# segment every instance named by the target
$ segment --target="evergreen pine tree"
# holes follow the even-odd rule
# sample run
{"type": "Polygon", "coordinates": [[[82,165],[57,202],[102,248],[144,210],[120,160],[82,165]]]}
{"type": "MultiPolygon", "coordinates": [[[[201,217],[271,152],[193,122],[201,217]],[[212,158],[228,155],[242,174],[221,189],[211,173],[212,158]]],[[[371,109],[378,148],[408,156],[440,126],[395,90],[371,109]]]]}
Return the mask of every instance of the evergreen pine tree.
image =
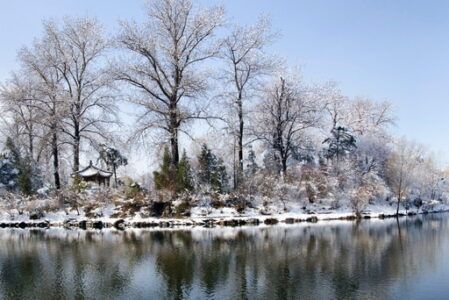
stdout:
{"type": "Polygon", "coordinates": [[[16,163],[12,154],[8,151],[6,151],[0,155],[0,184],[5,187],[10,191],[16,190],[18,186],[18,177],[19,171],[16,167],[16,163]]]}
{"type": "Polygon", "coordinates": [[[281,160],[278,154],[272,149],[270,149],[264,153],[263,160],[265,170],[278,174],[280,174],[282,170],[281,161],[281,160]]]}
{"type": "Polygon", "coordinates": [[[217,156],[208,148],[206,144],[203,144],[200,154],[198,158],[199,165],[198,178],[200,184],[207,185],[214,191],[220,193],[225,192],[228,187],[228,178],[227,174],[226,169],[221,158],[217,158],[217,156]]]}
{"type": "Polygon", "coordinates": [[[157,190],[161,190],[165,189],[173,191],[175,190],[175,173],[173,169],[172,169],[170,152],[168,147],[165,147],[161,166],[159,171],[154,171],[153,176],[154,174],[154,180],[155,186],[157,190]]]}
{"type": "Polygon", "coordinates": [[[344,127],[338,126],[331,131],[331,137],[325,139],[323,143],[328,144],[328,148],[326,150],[326,157],[331,158],[336,157],[338,162],[340,157],[345,155],[356,148],[356,140],[354,136],[350,134],[348,130],[344,127]]]}
{"type": "Polygon", "coordinates": [[[18,181],[18,185],[21,193],[25,195],[29,195],[33,194],[34,190],[33,191],[32,176],[33,176],[32,171],[32,163],[29,158],[24,158],[19,161],[18,168],[19,168],[18,181]]]}
{"type": "Polygon", "coordinates": [[[2,155],[0,166],[0,182],[11,190],[19,190],[23,195],[32,195],[36,190],[42,186],[42,181],[39,169],[31,158],[27,157],[23,157],[12,139],[8,137],[6,141],[6,151],[2,155]]]}
{"type": "Polygon", "coordinates": [[[248,162],[246,166],[246,176],[249,177],[255,175],[259,167],[258,166],[256,162],[256,156],[254,151],[251,146],[250,150],[249,148],[248,158],[248,162]]]}
{"type": "Polygon", "coordinates": [[[108,147],[105,145],[100,145],[101,147],[99,152],[100,156],[99,159],[101,159],[107,165],[108,169],[112,171],[114,175],[114,179],[115,187],[119,186],[118,185],[117,178],[117,169],[121,166],[125,166],[129,163],[126,157],[122,155],[120,151],[112,147],[108,147]]]}
{"type": "Polygon", "coordinates": [[[184,150],[180,161],[178,167],[176,181],[176,186],[177,192],[191,191],[194,189],[192,172],[189,158],[188,158],[185,150],[184,150]]]}
{"type": "Polygon", "coordinates": [[[212,167],[211,167],[213,163],[212,161],[213,159],[211,151],[207,146],[206,144],[203,144],[201,150],[198,160],[199,165],[198,176],[199,183],[204,184],[210,184],[212,175],[211,173],[212,171],[212,167]]]}
{"type": "Polygon", "coordinates": [[[216,192],[220,193],[224,193],[228,188],[228,177],[227,172],[222,159],[221,158],[217,159],[219,160],[215,159],[216,163],[213,170],[214,170],[214,178],[212,186],[216,192]]]}
{"type": "Polygon", "coordinates": [[[155,186],[157,190],[168,190],[174,193],[178,194],[187,191],[192,191],[194,188],[194,183],[191,166],[185,150],[176,170],[171,163],[171,155],[168,147],[165,147],[161,165],[160,170],[154,172],[154,178],[155,186]]]}

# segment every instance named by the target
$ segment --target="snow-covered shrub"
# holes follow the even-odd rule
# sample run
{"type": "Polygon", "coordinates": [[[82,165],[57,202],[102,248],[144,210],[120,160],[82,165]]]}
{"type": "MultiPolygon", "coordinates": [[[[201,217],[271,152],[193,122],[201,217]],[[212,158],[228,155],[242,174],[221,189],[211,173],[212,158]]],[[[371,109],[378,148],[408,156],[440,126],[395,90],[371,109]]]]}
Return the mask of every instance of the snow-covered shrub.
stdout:
{"type": "Polygon", "coordinates": [[[26,209],[25,209],[28,213],[30,217],[30,219],[37,218],[37,217],[42,218],[47,213],[54,212],[58,210],[59,209],[58,204],[56,199],[54,198],[48,197],[50,198],[43,199],[33,198],[26,201],[26,209]]]}
{"type": "Polygon", "coordinates": [[[86,193],[82,192],[78,192],[74,189],[73,188],[70,188],[66,189],[62,189],[58,191],[55,193],[55,197],[57,200],[59,207],[65,209],[67,215],[71,209],[76,210],[76,211],[79,216],[80,212],[80,208],[82,208],[88,201],[88,197],[86,193]]]}
{"type": "MultiPolygon", "coordinates": [[[[235,192],[228,195],[220,195],[220,196],[216,201],[219,203],[225,203],[225,206],[235,208],[238,213],[243,213],[247,208],[252,206],[251,199],[253,199],[253,197],[248,197],[243,193],[239,192],[235,192]]],[[[222,208],[218,206],[213,206],[211,207],[218,208],[222,208]]]]}
{"type": "Polygon", "coordinates": [[[15,193],[9,192],[8,192],[3,195],[3,199],[2,203],[3,209],[7,211],[11,217],[13,217],[17,214],[22,215],[25,208],[24,199],[25,198],[20,195],[15,193]]]}
{"type": "Polygon", "coordinates": [[[114,195],[115,197],[113,190],[107,187],[101,187],[97,192],[92,195],[94,199],[93,200],[97,203],[104,205],[107,205],[112,203],[113,201],[114,195]]]}
{"type": "Polygon", "coordinates": [[[278,182],[275,187],[275,200],[279,201],[279,203],[281,203],[283,211],[288,211],[288,209],[287,204],[290,203],[297,202],[301,199],[299,199],[300,195],[300,186],[297,182],[291,183],[286,180],[281,180],[283,181],[278,182]]]}
{"type": "Polygon", "coordinates": [[[326,198],[330,192],[330,188],[328,180],[327,173],[322,170],[322,169],[311,166],[303,166],[302,171],[300,182],[304,186],[309,203],[314,203],[319,198],[326,198]]]}
{"type": "Polygon", "coordinates": [[[140,213],[142,217],[148,217],[153,215],[152,208],[153,203],[161,203],[165,208],[165,204],[166,204],[171,202],[152,201],[148,194],[142,192],[138,192],[140,193],[136,193],[132,199],[122,198],[118,195],[112,195],[116,199],[113,201],[116,207],[116,213],[113,214],[112,217],[117,217],[122,218],[129,217],[133,217],[137,214],[140,213]]]}
{"type": "Polygon", "coordinates": [[[78,204],[83,206],[82,207],[86,217],[94,218],[95,217],[99,217],[103,216],[103,209],[114,202],[115,193],[111,189],[107,187],[101,187],[94,191],[89,191],[83,195],[78,204]]]}
{"type": "Polygon", "coordinates": [[[125,183],[125,187],[124,191],[126,199],[132,199],[138,196],[141,192],[141,188],[139,184],[137,182],[133,181],[129,181],[125,183]]]}
{"type": "Polygon", "coordinates": [[[190,216],[191,203],[188,201],[181,201],[179,204],[175,205],[174,210],[174,214],[177,216],[190,216]]]}
{"type": "Polygon", "coordinates": [[[432,211],[442,203],[440,202],[435,200],[431,200],[423,203],[422,210],[424,212],[430,212],[432,211]]]}
{"type": "Polygon", "coordinates": [[[368,174],[363,177],[363,180],[362,185],[367,187],[369,189],[371,197],[369,199],[369,204],[374,204],[376,200],[380,199],[382,200],[388,197],[391,193],[390,189],[389,189],[384,180],[380,178],[377,174],[368,174]]]}
{"type": "Polygon", "coordinates": [[[264,171],[261,171],[254,175],[253,188],[255,188],[251,190],[251,195],[258,195],[264,198],[267,198],[272,199],[275,195],[275,190],[278,179],[277,176],[271,173],[268,173],[264,171]]]}
{"type": "Polygon", "coordinates": [[[351,208],[355,214],[359,217],[360,217],[362,212],[367,206],[369,202],[369,200],[372,196],[371,194],[372,192],[369,187],[365,186],[361,186],[353,190],[350,195],[350,204],[351,208]]]}

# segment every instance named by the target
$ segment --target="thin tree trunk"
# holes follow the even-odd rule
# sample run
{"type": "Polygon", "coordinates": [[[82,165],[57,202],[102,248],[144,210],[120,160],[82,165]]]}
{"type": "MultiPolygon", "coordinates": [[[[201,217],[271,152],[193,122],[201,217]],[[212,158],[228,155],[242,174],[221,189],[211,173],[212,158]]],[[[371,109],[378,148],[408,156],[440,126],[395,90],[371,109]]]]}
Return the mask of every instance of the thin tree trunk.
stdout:
{"type": "Polygon", "coordinates": [[[55,128],[53,133],[52,140],[52,154],[53,158],[54,176],[54,180],[56,189],[59,190],[61,187],[59,171],[59,154],[58,143],[57,134],[55,130],[55,128]]]}
{"type": "Polygon", "coordinates": [[[31,159],[34,159],[34,140],[32,135],[30,132],[29,137],[29,155],[31,159]]]}
{"type": "Polygon", "coordinates": [[[174,168],[177,168],[179,163],[179,155],[178,134],[178,121],[177,110],[175,101],[172,101],[172,103],[170,109],[170,136],[171,158],[171,163],[174,168]]]}
{"type": "Polygon", "coordinates": [[[397,209],[396,213],[397,217],[399,215],[399,211],[401,199],[402,197],[401,192],[399,192],[397,204],[397,209]]]}
{"type": "Polygon", "coordinates": [[[399,213],[400,203],[402,199],[403,193],[402,194],[403,184],[403,175],[401,170],[401,176],[399,182],[398,190],[398,194],[397,209],[396,214],[398,217],[399,213]]]}
{"type": "Polygon", "coordinates": [[[285,156],[281,156],[281,157],[282,168],[283,176],[286,176],[287,172],[287,156],[283,157],[285,156]]]}
{"type": "Polygon", "coordinates": [[[73,172],[77,172],[79,171],[80,161],[80,137],[79,124],[77,123],[75,123],[74,130],[74,143],[73,147],[74,147],[73,151],[74,151],[73,171],[73,172]]]}
{"type": "Polygon", "coordinates": [[[242,101],[242,97],[240,94],[237,102],[238,104],[239,129],[238,136],[237,151],[238,149],[237,180],[236,179],[237,188],[242,183],[243,179],[243,143],[244,127],[243,110],[242,101]]]}
{"type": "Polygon", "coordinates": [[[179,161],[179,160],[178,139],[177,134],[178,129],[174,128],[170,139],[171,153],[171,163],[173,167],[177,168],[179,161]]]}
{"type": "Polygon", "coordinates": [[[233,177],[234,189],[238,188],[237,187],[237,181],[236,160],[236,138],[237,137],[233,136],[233,177]]]}
{"type": "Polygon", "coordinates": [[[114,163],[113,167],[114,177],[115,184],[115,188],[119,187],[118,186],[116,171],[116,167],[114,163]]]}
{"type": "MultiPolygon", "coordinates": [[[[32,123],[30,123],[29,128],[28,138],[29,140],[29,155],[32,160],[34,160],[34,144],[33,127],[34,127],[32,123]]],[[[31,115],[30,118],[31,120],[31,115]]]]}

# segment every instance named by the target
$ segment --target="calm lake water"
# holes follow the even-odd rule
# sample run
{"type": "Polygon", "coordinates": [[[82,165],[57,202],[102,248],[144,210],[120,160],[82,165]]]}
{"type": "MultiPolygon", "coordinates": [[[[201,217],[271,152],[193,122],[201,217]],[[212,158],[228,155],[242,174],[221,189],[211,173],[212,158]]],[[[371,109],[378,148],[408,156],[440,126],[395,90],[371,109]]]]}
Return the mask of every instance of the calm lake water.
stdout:
{"type": "Polygon", "coordinates": [[[449,299],[449,214],[441,214],[396,220],[307,224],[284,226],[211,229],[196,229],[188,231],[85,231],[56,229],[44,230],[0,230],[0,299],[247,299],[449,299]]]}

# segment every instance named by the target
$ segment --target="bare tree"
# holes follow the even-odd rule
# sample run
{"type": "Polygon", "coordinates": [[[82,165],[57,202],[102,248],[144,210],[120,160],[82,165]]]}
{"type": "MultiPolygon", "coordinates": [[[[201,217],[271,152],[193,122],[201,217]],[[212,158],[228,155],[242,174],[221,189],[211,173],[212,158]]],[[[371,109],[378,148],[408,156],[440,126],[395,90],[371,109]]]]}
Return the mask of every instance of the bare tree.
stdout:
{"type": "Polygon", "coordinates": [[[115,70],[115,75],[117,79],[135,88],[134,93],[130,98],[131,102],[142,108],[142,112],[138,117],[136,134],[141,135],[152,129],[158,130],[169,138],[173,166],[177,167],[179,160],[179,133],[184,131],[186,124],[191,120],[207,118],[199,100],[207,88],[207,76],[200,68],[201,64],[218,55],[219,46],[214,43],[214,35],[217,29],[222,23],[224,11],[221,7],[214,7],[207,9],[200,9],[193,6],[191,0],[157,0],[149,2],[147,11],[148,19],[142,26],[132,22],[123,22],[121,32],[117,38],[120,47],[126,50],[129,55],[115,70]]]}
{"type": "Polygon", "coordinates": [[[256,24],[247,27],[235,26],[230,34],[224,39],[222,54],[225,64],[222,74],[224,79],[224,95],[232,110],[230,120],[227,120],[237,143],[236,143],[238,155],[237,172],[235,182],[237,186],[241,183],[243,172],[243,150],[245,123],[247,116],[247,109],[244,105],[253,98],[254,93],[260,83],[261,78],[265,76],[273,68],[275,64],[274,60],[265,54],[265,47],[272,42],[273,38],[270,28],[270,24],[268,18],[260,18],[256,24]]]}
{"type": "Polygon", "coordinates": [[[321,109],[318,98],[314,97],[310,90],[300,86],[297,79],[287,79],[282,77],[266,89],[264,99],[259,106],[256,123],[252,130],[252,134],[259,140],[263,141],[278,154],[283,174],[287,173],[287,162],[294,152],[300,148],[306,130],[315,126],[319,120],[319,113],[321,109]]]}
{"type": "Polygon", "coordinates": [[[441,199],[443,194],[446,181],[443,171],[439,169],[437,161],[433,154],[427,154],[420,164],[420,167],[416,170],[417,176],[415,177],[419,178],[418,184],[419,194],[420,198],[425,197],[431,200],[437,200],[441,199]]]}
{"type": "Polygon", "coordinates": [[[399,214],[400,202],[406,197],[407,197],[414,181],[415,172],[422,160],[423,151],[421,147],[415,143],[407,141],[404,137],[398,141],[398,142],[394,151],[391,152],[387,162],[386,175],[387,181],[397,199],[397,214],[399,214]]]}
{"type": "Polygon", "coordinates": [[[396,117],[394,117],[392,104],[386,101],[382,102],[375,101],[362,97],[357,97],[354,99],[350,99],[342,93],[335,82],[328,82],[321,88],[322,98],[326,100],[325,115],[326,122],[325,127],[326,131],[331,131],[339,126],[345,127],[356,133],[360,136],[366,135],[381,136],[385,137],[387,131],[390,126],[395,124],[396,117]]]}
{"type": "Polygon", "coordinates": [[[347,125],[349,127],[356,133],[361,136],[369,134],[380,136],[385,134],[389,126],[394,125],[395,121],[395,118],[393,114],[392,104],[388,102],[376,102],[369,99],[359,97],[350,103],[347,125]]]}
{"type": "Polygon", "coordinates": [[[62,143],[60,138],[63,128],[63,121],[67,116],[68,111],[62,90],[63,75],[58,69],[53,59],[56,50],[53,43],[51,33],[45,30],[42,38],[35,41],[31,48],[24,47],[19,54],[19,59],[22,65],[23,72],[27,74],[31,81],[30,89],[32,90],[33,107],[39,110],[42,115],[38,123],[46,128],[44,137],[42,135],[42,140],[49,146],[53,160],[53,174],[55,186],[58,190],[61,186],[60,169],[60,147],[62,143]]]}
{"type": "Polygon", "coordinates": [[[324,126],[326,133],[336,129],[339,126],[349,127],[348,126],[347,122],[349,114],[349,107],[350,105],[348,97],[342,94],[341,90],[340,90],[335,82],[328,82],[324,84],[321,90],[321,96],[325,101],[326,105],[323,111],[325,115],[325,120],[328,122],[324,122],[324,126]]]}
{"type": "Polygon", "coordinates": [[[104,37],[102,26],[95,19],[87,18],[66,18],[61,25],[51,22],[45,22],[44,26],[54,49],[51,61],[62,77],[63,91],[65,99],[69,108],[69,116],[63,120],[64,125],[63,132],[69,137],[68,141],[73,148],[73,171],[78,172],[80,163],[80,153],[82,138],[96,144],[98,139],[108,139],[109,125],[116,122],[116,113],[115,98],[113,94],[112,78],[105,68],[105,54],[110,44],[104,37]]]}
{"type": "Polygon", "coordinates": [[[32,82],[23,74],[18,75],[14,73],[11,78],[5,85],[0,88],[0,98],[2,106],[2,120],[5,126],[3,127],[5,136],[9,136],[14,138],[16,144],[25,149],[27,156],[33,160],[39,161],[41,150],[35,150],[38,140],[42,135],[42,127],[39,122],[43,115],[36,105],[34,91],[32,87],[32,82]]]}
{"type": "Polygon", "coordinates": [[[357,188],[349,195],[349,199],[350,205],[354,213],[356,214],[357,218],[361,218],[361,215],[363,211],[369,203],[369,201],[371,197],[371,193],[368,186],[362,185],[357,188]]]}
{"type": "Polygon", "coordinates": [[[383,174],[390,149],[389,148],[389,143],[385,139],[374,136],[358,136],[357,139],[357,147],[354,152],[354,158],[357,162],[358,172],[359,177],[362,178],[366,175],[373,173],[383,174]]]}

